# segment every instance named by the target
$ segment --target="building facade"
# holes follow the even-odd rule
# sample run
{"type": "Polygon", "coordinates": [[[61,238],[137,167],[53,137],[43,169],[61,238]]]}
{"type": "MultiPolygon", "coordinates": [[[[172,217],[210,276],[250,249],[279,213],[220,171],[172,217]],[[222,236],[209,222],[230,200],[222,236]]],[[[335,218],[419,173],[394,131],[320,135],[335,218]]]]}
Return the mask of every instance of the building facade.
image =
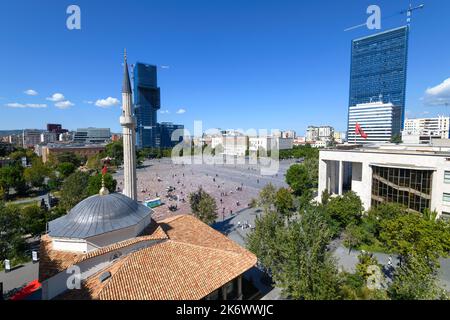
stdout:
{"type": "Polygon", "coordinates": [[[110,140],[111,138],[111,132],[109,128],[96,128],[90,127],[88,128],[80,128],[75,132],[74,137],[73,139],[75,143],[82,143],[91,144],[100,143],[104,143],[110,140]]]}
{"type": "Polygon", "coordinates": [[[384,103],[390,103],[399,108],[399,112],[395,114],[393,121],[393,134],[399,134],[403,126],[405,111],[405,100],[406,86],[409,26],[401,27],[365,37],[352,40],[350,82],[349,101],[349,108],[358,105],[380,100],[384,103]]]}
{"type": "Polygon", "coordinates": [[[26,129],[24,129],[22,135],[22,144],[24,148],[31,148],[40,143],[41,141],[41,136],[42,130],[26,129]]]}
{"type": "Polygon", "coordinates": [[[395,106],[391,103],[375,102],[365,103],[356,105],[349,108],[348,129],[348,143],[381,143],[390,142],[394,132],[399,132],[398,128],[394,128],[396,119],[398,116],[400,108],[395,106]],[[355,132],[356,123],[358,123],[363,130],[367,134],[367,138],[364,138],[355,132]]]}
{"type": "Polygon", "coordinates": [[[446,147],[401,145],[383,145],[345,150],[340,149],[324,150],[320,152],[319,161],[319,181],[318,200],[321,201],[322,191],[327,190],[330,194],[339,195],[351,190],[355,192],[362,200],[365,210],[384,202],[399,203],[416,212],[422,212],[426,209],[435,210],[439,217],[445,218],[450,217],[450,146],[446,147]]]}
{"type": "Polygon", "coordinates": [[[137,138],[136,136],[138,148],[157,147],[159,142],[159,130],[157,122],[157,110],[159,110],[161,106],[160,95],[160,89],[157,85],[157,66],[137,62],[134,67],[133,71],[134,87],[133,93],[134,95],[134,112],[137,124],[136,128],[137,138]]]}
{"type": "Polygon", "coordinates": [[[183,140],[184,126],[179,124],[174,124],[170,122],[162,122],[158,124],[159,130],[159,146],[162,148],[171,148],[183,140]]]}
{"type": "Polygon", "coordinates": [[[402,132],[402,136],[420,136],[447,139],[449,138],[450,126],[450,117],[443,116],[439,116],[434,118],[424,118],[406,119],[405,121],[404,128],[402,132]]]}
{"type": "Polygon", "coordinates": [[[42,160],[44,163],[48,161],[53,157],[57,157],[58,154],[66,153],[68,152],[73,153],[77,155],[86,159],[93,156],[105,151],[105,146],[97,144],[91,145],[79,145],[73,144],[75,145],[61,144],[50,144],[45,146],[39,146],[39,149],[36,148],[35,151],[37,154],[42,156],[42,160]]]}

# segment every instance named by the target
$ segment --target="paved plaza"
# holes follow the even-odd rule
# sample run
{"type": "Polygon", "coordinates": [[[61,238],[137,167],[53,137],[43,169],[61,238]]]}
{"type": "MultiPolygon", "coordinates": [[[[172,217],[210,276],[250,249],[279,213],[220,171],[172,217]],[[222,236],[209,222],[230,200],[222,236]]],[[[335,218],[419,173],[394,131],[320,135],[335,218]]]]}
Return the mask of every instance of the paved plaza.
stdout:
{"type": "MultiPolygon", "coordinates": [[[[216,199],[219,219],[224,219],[247,207],[252,198],[257,198],[260,190],[267,184],[271,183],[277,187],[286,187],[285,178],[286,171],[293,162],[292,160],[284,160],[280,161],[278,173],[271,175],[262,175],[257,165],[243,164],[174,164],[170,158],[146,160],[137,170],[138,188],[138,201],[160,197],[163,205],[154,209],[153,219],[158,220],[174,215],[191,213],[188,197],[190,193],[196,191],[200,186],[216,199]],[[177,206],[178,210],[171,212],[169,206],[177,206]],[[175,190],[169,193],[166,189],[173,186],[175,190]]],[[[117,187],[120,192],[123,187],[123,171],[119,170],[114,176],[118,183],[117,187]]]]}

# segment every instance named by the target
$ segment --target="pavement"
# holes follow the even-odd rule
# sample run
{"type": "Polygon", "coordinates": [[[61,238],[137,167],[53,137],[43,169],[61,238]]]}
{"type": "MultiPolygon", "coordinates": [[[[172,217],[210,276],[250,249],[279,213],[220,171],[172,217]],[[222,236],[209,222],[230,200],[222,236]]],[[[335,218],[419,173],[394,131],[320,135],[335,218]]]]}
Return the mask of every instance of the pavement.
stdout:
{"type": "Polygon", "coordinates": [[[3,284],[3,288],[4,294],[11,290],[19,288],[28,283],[38,278],[39,267],[39,263],[34,263],[31,262],[18,266],[11,270],[10,272],[0,271],[0,280],[3,284]]]}
{"type": "MultiPolygon", "coordinates": [[[[188,197],[190,193],[195,191],[200,187],[216,199],[219,218],[224,219],[247,207],[252,198],[257,198],[262,187],[270,182],[277,187],[287,187],[284,175],[291,164],[295,162],[294,160],[280,160],[279,169],[274,175],[263,175],[257,164],[237,164],[233,163],[221,164],[176,164],[169,158],[147,160],[137,169],[138,191],[138,200],[142,201],[157,197],[161,198],[163,205],[154,209],[153,218],[158,221],[174,215],[191,213],[188,197]],[[174,213],[168,209],[172,205],[176,205],[177,209],[174,213]],[[169,194],[166,189],[171,186],[176,188],[169,194]]],[[[123,188],[123,170],[119,170],[113,176],[118,182],[118,192],[123,188]]]]}

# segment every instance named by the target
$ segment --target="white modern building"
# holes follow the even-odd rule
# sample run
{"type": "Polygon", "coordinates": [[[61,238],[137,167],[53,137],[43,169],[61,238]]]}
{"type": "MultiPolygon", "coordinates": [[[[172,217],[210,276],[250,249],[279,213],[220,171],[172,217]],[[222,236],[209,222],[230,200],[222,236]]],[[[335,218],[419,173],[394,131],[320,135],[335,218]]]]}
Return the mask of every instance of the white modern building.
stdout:
{"type": "Polygon", "coordinates": [[[391,103],[373,102],[360,104],[349,108],[347,141],[350,143],[362,144],[360,143],[384,143],[389,142],[394,134],[401,132],[401,128],[395,127],[393,119],[395,119],[397,113],[400,112],[400,108],[395,106],[391,103]],[[367,135],[367,140],[355,133],[355,128],[357,122],[367,135]]]}
{"type": "Polygon", "coordinates": [[[221,135],[211,137],[211,148],[216,149],[216,155],[220,154],[224,155],[233,156],[245,156],[246,152],[248,148],[248,137],[242,134],[236,133],[229,133],[221,135]]]}
{"type": "Polygon", "coordinates": [[[40,139],[40,143],[53,143],[57,141],[58,141],[58,134],[55,132],[50,132],[46,131],[42,133],[41,134],[40,139]]]}
{"type": "Polygon", "coordinates": [[[414,211],[421,212],[426,208],[437,211],[439,217],[450,218],[450,145],[441,147],[421,145],[407,145],[381,144],[368,147],[346,145],[346,149],[329,149],[320,151],[319,162],[319,180],[318,201],[321,201],[322,192],[326,190],[333,195],[341,195],[346,192],[352,190],[360,197],[366,210],[372,206],[385,202],[399,203],[414,211]]]}
{"type": "Polygon", "coordinates": [[[307,142],[324,141],[330,141],[334,134],[334,128],[330,126],[326,125],[322,126],[308,126],[306,133],[305,138],[307,142]]]}
{"type": "Polygon", "coordinates": [[[253,151],[255,152],[260,149],[269,150],[277,149],[280,150],[288,150],[293,148],[294,139],[292,138],[275,137],[269,136],[260,136],[258,137],[249,137],[249,151],[253,151]]]}
{"type": "Polygon", "coordinates": [[[450,130],[450,117],[440,116],[434,118],[424,118],[406,119],[402,133],[402,139],[404,142],[429,143],[433,139],[448,139],[450,130]]]}
{"type": "Polygon", "coordinates": [[[94,143],[104,143],[111,139],[111,132],[109,128],[96,128],[90,127],[88,128],[80,128],[75,132],[73,140],[78,143],[85,143],[89,144],[94,143]]]}

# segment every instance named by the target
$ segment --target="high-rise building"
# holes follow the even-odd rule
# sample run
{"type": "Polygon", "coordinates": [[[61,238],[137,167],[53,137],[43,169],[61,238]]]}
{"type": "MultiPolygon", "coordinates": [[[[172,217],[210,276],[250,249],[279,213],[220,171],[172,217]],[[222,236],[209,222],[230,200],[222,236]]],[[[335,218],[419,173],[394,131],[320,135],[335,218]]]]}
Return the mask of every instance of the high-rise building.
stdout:
{"type": "Polygon", "coordinates": [[[392,122],[392,134],[399,134],[403,126],[405,111],[405,101],[407,66],[408,40],[409,29],[408,25],[365,37],[352,40],[351,59],[350,86],[349,97],[349,108],[357,105],[376,101],[380,101],[384,103],[390,103],[399,108],[399,112],[395,114],[395,117],[392,122]]]}
{"type": "Polygon", "coordinates": [[[160,89],[157,85],[157,66],[146,64],[138,62],[134,67],[133,75],[134,77],[134,111],[137,123],[136,131],[137,135],[137,145],[139,148],[150,147],[157,147],[158,138],[157,111],[160,107],[160,89]]]}
{"type": "Polygon", "coordinates": [[[348,143],[384,143],[389,142],[394,134],[393,131],[393,123],[398,117],[399,109],[401,108],[395,106],[391,103],[374,102],[370,103],[366,103],[358,104],[349,108],[348,131],[348,143]],[[363,131],[367,134],[367,138],[363,138],[360,134],[356,134],[355,131],[356,123],[358,123],[363,131]]]}
{"type": "Polygon", "coordinates": [[[68,130],[67,129],[63,129],[61,124],[47,124],[47,131],[50,132],[60,134],[68,132],[68,130]]]}
{"type": "Polygon", "coordinates": [[[179,132],[181,131],[177,132],[174,131],[178,130],[184,130],[184,126],[182,125],[174,124],[170,122],[162,122],[158,125],[159,129],[159,146],[162,148],[171,148],[183,140],[183,133],[179,132]],[[175,133],[175,135],[172,140],[172,135],[175,133]]]}
{"type": "Polygon", "coordinates": [[[111,133],[109,128],[94,128],[91,127],[87,128],[78,128],[74,135],[74,142],[81,143],[104,143],[111,139],[111,133]]]}

